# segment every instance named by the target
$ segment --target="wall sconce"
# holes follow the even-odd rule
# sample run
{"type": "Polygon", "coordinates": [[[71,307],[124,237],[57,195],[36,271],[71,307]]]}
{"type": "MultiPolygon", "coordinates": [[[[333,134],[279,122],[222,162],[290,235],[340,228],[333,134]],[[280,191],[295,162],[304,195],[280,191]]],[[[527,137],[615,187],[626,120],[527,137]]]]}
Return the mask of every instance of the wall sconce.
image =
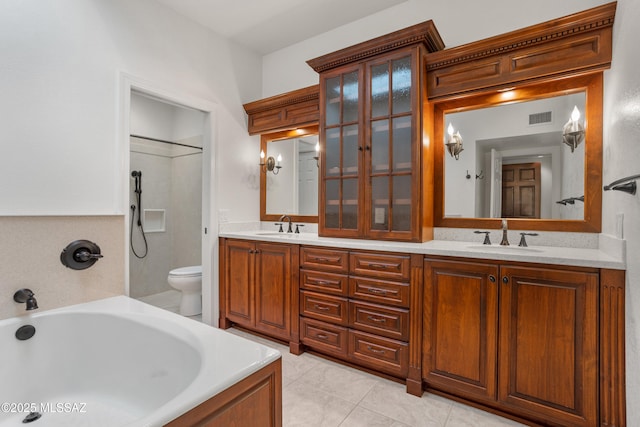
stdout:
{"type": "Polygon", "coordinates": [[[316,160],[317,166],[319,169],[319,156],[320,146],[318,141],[315,146],[315,150],[316,154],[313,158],[316,160]]]}
{"type": "Polygon", "coordinates": [[[445,144],[451,156],[457,160],[459,159],[459,155],[463,150],[463,142],[461,136],[459,132],[454,133],[454,129],[451,123],[450,123],[447,131],[449,136],[448,140],[445,144]]]}
{"type": "Polygon", "coordinates": [[[262,172],[267,173],[265,172],[271,171],[275,175],[279,174],[279,169],[283,167],[279,165],[283,158],[280,153],[277,158],[277,163],[273,156],[269,156],[266,160],[265,164],[265,154],[263,150],[261,150],[260,155],[261,160],[260,165],[262,169],[262,172]]]}
{"type": "Polygon", "coordinates": [[[571,115],[570,120],[564,125],[562,139],[563,137],[563,143],[567,144],[571,149],[572,154],[575,149],[584,139],[585,132],[584,127],[580,121],[580,112],[575,105],[571,115]]]}

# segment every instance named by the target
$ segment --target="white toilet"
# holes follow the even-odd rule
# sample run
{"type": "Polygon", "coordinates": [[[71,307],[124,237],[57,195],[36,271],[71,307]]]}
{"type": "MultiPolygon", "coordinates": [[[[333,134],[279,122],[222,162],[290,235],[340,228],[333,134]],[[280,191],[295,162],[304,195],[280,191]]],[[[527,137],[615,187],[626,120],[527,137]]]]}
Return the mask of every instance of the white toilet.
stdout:
{"type": "Polygon", "coordinates": [[[170,286],[182,292],[181,298],[180,314],[184,316],[192,316],[200,314],[202,310],[201,294],[202,290],[202,266],[193,266],[178,268],[170,271],[167,279],[170,286]]]}

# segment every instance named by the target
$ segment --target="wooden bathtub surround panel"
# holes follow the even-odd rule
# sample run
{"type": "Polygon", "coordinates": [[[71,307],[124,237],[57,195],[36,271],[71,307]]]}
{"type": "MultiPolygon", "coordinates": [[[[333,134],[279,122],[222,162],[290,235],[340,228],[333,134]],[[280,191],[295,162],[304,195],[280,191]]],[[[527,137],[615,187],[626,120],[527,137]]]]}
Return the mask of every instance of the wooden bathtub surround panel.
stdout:
{"type": "Polygon", "coordinates": [[[248,426],[282,427],[282,366],[280,358],[201,404],[167,424],[166,427],[213,427],[248,426]]]}
{"type": "Polygon", "coordinates": [[[626,418],[625,359],[625,272],[620,270],[614,270],[602,269],[600,276],[600,409],[600,426],[605,427],[614,426],[618,427],[627,425],[626,418]]]}
{"type": "Polygon", "coordinates": [[[464,45],[427,54],[428,98],[436,98],[518,84],[535,80],[548,79],[606,69],[610,67],[612,55],[612,28],[617,4],[613,2],[581,12],[497,36],[464,45]]]}
{"type": "Polygon", "coordinates": [[[263,133],[281,131],[318,124],[319,118],[319,84],[252,102],[243,105],[248,117],[248,129],[250,136],[263,133]]]}
{"type": "Polygon", "coordinates": [[[423,376],[430,387],[436,386],[443,390],[460,395],[494,403],[497,397],[497,371],[498,293],[497,277],[499,273],[497,265],[426,259],[424,270],[424,280],[425,286],[424,331],[423,376]]]}

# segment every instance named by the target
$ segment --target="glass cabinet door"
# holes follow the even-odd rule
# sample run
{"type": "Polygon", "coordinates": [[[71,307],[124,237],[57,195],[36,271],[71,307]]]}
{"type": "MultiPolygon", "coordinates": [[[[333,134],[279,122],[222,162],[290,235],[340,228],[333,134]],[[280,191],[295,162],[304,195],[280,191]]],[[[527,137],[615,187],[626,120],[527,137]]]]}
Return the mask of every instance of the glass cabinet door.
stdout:
{"type": "Polygon", "coordinates": [[[413,220],[413,205],[417,202],[412,199],[414,180],[414,143],[412,73],[412,55],[369,64],[368,72],[370,114],[367,120],[367,126],[370,137],[370,145],[366,146],[369,184],[366,194],[369,216],[367,224],[370,234],[384,236],[394,232],[411,233],[413,220]]]}
{"type": "Polygon", "coordinates": [[[361,227],[360,212],[360,184],[359,175],[361,159],[361,136],[359,120],[360,114],[360,71],[358,67],[353,71],[340,74],[324,79],[324,140],[325,144],[322,177],[324,190],[320,222],[324,230],[341,230],[341,235],[356,234],[360,232],[361,227]]]}

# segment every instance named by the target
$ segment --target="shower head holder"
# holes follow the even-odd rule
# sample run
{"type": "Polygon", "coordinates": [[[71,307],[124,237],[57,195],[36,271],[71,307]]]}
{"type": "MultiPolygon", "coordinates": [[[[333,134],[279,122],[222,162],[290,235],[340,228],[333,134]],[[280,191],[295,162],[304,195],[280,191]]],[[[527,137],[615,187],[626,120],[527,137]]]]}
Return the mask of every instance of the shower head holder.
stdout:
{"type": "Polygon", "coordinates": [[[96,244],[87,240],[77,240],[72,242],[61,252],[60,257],[62,264],[69,268],[76,270],[82,270],[90,267],[102,257],[100,247],[96,244]]]}

